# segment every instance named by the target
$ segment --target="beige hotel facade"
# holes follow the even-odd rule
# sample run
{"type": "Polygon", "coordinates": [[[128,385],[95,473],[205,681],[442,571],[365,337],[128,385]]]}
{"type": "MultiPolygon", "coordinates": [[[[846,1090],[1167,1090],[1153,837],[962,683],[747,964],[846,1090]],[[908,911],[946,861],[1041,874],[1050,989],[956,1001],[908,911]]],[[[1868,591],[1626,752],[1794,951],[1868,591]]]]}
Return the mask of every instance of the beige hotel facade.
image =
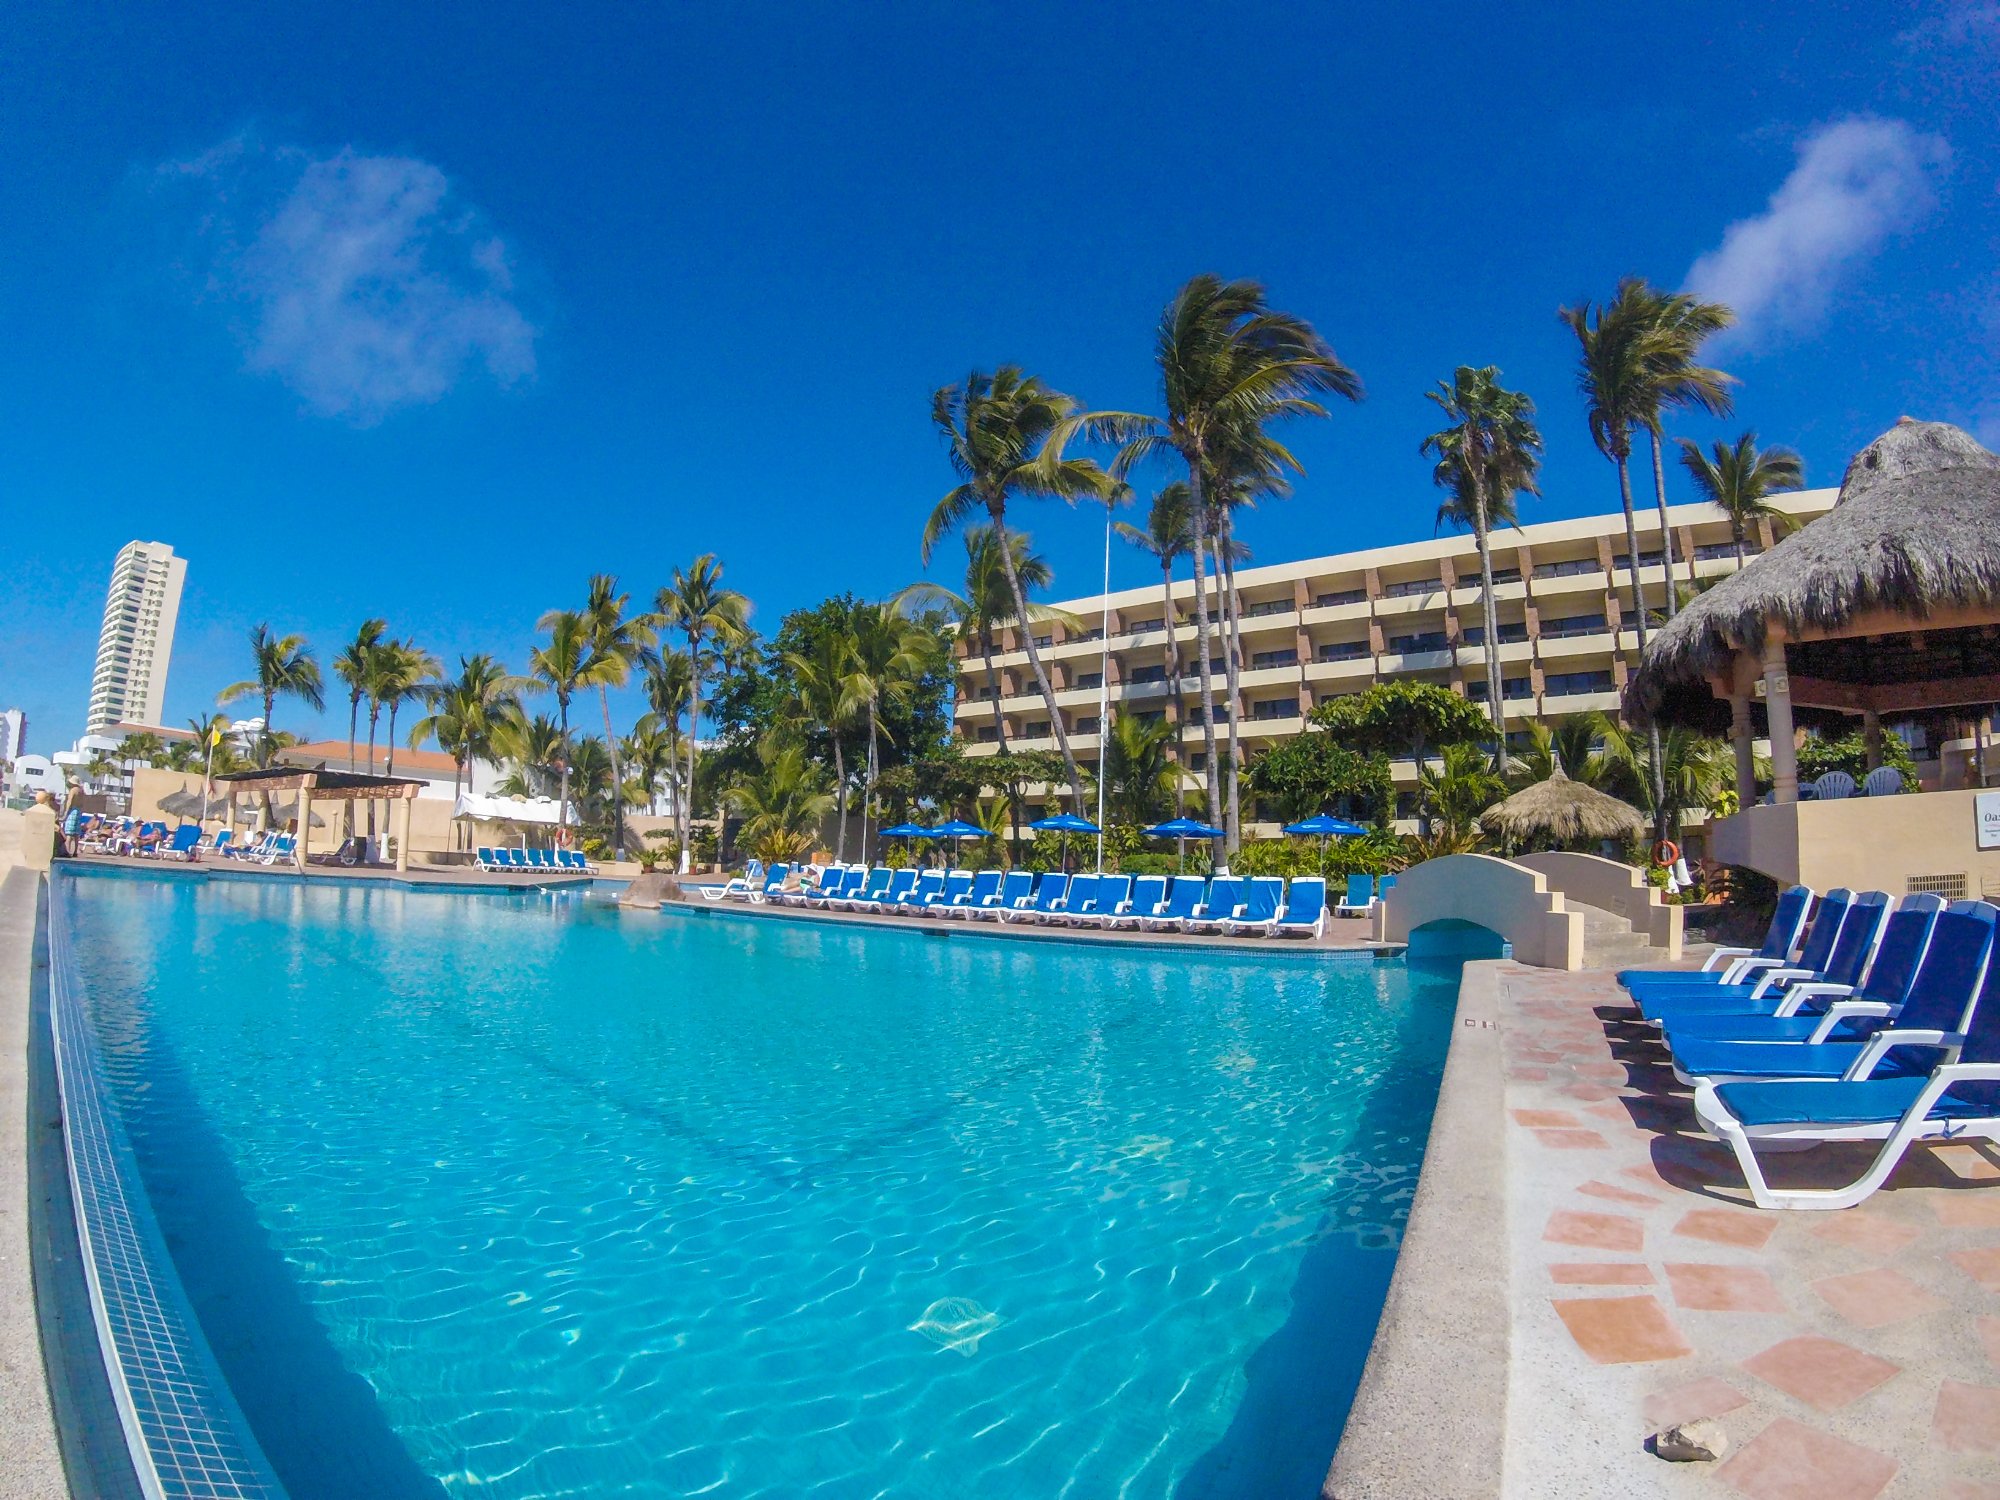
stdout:
{"type": "MultiPolygon", "coordinates": [[[[1246,755],[1306,729],[1305,716],[1325,701],[1395,678],[1434,682],[1483,703],[1486,689],[1478,554],[1469,533],[1237,571],[1243,635],[1238,730],[1246,755]]],[[[1492,545],[1503,697],[1509,731],[1591,709],[1617,713],[1626,675],[1637,656],[1623,516],[1615,514],[1533,524],[1496,533],[1492,545]]],[[[1180,725],[1184,763],[1197,773],[1204,764],[1192,578],[1175,580],[1173,603],[1182,679],[1177,692],[1166,680],[1166,628],[1161,584],[1059,602],[1078,624],[1037,623],[1035,637],[1078,761],[1096,766],[1105,684],[1111,710],[1162,716],[1180,725]]],[[[1057,748],[1017,627],[1004,632],[993,662],[1000,682],[992,685],[977,651],[961,646],[955,730],[969,755],[998,750],[995,695],[1010,751],[1057,748]]],[[[1737,567],[1730,527],[1719,507],[1701,503],[1669,507],[1677,580],[1718,578],[1737,567]]],[[[1654,615],[1664,610],[1665,582],[1658,510],[1646,504],[1639,517],[1642,590],[1654,615]]],[[[1797,525],[1830,510],[1838,491],[1828,488],[1778,496],[1773,503],[1797,525]]],[[[1218,636],[1214,672],[1218,749],[1226,710],[1218,636]]],[[[1407,758],[1392,766],[1399,797],[1415,789],[1417,768],[1407,758]]],[[[1771,527],[1761,523],[1745,545],[1749,557],[1773,545],[1771,527]]]]}

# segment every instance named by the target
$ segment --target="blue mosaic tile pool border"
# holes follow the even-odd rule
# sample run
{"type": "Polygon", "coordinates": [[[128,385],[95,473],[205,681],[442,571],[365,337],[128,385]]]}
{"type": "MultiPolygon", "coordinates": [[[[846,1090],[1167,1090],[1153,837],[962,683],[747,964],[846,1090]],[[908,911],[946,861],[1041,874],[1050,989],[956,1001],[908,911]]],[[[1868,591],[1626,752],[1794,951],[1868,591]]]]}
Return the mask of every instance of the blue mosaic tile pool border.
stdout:
{"type": "Polygon", "coordinates": [[[50,1018],[70,1180],[82,1257],[102,1354],[140,1487],[151,1500],[284,1500],[284,1492],[230,1392],[192,1312],[144,1193],[130,1144],[114,1104],[72,956],[63,880],[49,881],[50,1018]]]}

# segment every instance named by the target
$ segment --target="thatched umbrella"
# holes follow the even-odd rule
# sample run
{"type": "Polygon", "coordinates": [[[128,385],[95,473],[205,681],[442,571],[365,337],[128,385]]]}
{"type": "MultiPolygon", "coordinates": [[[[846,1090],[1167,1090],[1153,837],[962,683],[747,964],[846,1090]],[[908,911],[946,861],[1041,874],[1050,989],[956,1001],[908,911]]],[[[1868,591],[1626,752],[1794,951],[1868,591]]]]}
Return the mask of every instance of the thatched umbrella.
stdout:
{"type": "Polygon", "coordinates": [[[1905,418],[1859,453],[1847,468],[1836,507],[1699,596],[1654,635],[1624,694],[1628,717],[1694,722],[1712,699],[1685,689],[1723,668],[1737,651],[1759,652],[1774,620],[1794,639],[1805,631],[1835,631],[1866,613],[1886,610],[1919,622],[1935,610],[2000,606],[2000,459],[1956,426],[1905,418]]]}
{"type": "Polygon", "coordinates": [[[1568,778],[1558,765],[1547,779],[1534,783],[1487,810],[1480,818],[1481,827],[1492,834],[1517,844],[1544,838],[1562,843],[1625,839],[1643,832],[1647,824],[1639,811],[1624,801],[1568,778]]]}

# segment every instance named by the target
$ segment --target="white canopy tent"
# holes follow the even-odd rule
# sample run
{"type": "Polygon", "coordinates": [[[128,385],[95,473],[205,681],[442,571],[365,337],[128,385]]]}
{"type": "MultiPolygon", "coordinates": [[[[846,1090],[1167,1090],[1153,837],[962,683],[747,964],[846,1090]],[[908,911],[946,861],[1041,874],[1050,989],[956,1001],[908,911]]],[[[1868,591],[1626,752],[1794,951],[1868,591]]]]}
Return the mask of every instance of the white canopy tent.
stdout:
{"type": "Polygon", "coordinates": [[[552,798],[527,798],[481,795],[461,790],[454,807],[454,819],[465,819],[475,825],[475,843],[488,836],[476,833],[477,825],[513,825],[525,842],[525,829],[530,826],[554,828],[561,822],[559,801],[552,798]]]}

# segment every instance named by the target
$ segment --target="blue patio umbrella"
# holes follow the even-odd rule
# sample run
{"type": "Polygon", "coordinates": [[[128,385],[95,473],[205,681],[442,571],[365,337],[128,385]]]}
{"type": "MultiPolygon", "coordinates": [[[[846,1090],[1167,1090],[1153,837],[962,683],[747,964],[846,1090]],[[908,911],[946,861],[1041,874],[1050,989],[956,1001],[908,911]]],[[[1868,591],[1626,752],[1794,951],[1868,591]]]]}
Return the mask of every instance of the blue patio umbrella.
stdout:
{"type": "Polygon", "coordinates": [[[1224,837],[1224,831],[1202,823],[1190,817],[1181,816],[1144,830],[1149,837],[1177,839],[1177,869],[1184,874],[1185,854],[1185,841],[1190,838],[1211,839],[1224,837]]]}
{"type": "Polygon", "coordinates": [[[1098,825],[1071,813],[1062,813],[1029,823],[1030,830],[1039,832],[1054,831],[1063,835],[1062,850],[1064,869],[1069,866],[1067,838],[1072,833],[1095,835],[1101,831],[1098,825]]]}
{"type": "Polygon", "coordinates": [[[1369,830],[1363,825],[1322,813],[1285,827],[1282,831],[1288,835],[1325,837],[1332,836],[1353,836],[1366,834],[1369,830]]]}
{"type": "Polygon", "coordinates": [[[878,836],[884,838],[925,838],[934,836],[934,830],[910,823],[903,823],[879,830],[878,836]]]}
{"type": "Polygon", "coordinates": [[[941,838],[983,838],[992,836],[988,830],[964,820],[955,819],[939,825],[930,831],[933,836],[941,838]]]}

